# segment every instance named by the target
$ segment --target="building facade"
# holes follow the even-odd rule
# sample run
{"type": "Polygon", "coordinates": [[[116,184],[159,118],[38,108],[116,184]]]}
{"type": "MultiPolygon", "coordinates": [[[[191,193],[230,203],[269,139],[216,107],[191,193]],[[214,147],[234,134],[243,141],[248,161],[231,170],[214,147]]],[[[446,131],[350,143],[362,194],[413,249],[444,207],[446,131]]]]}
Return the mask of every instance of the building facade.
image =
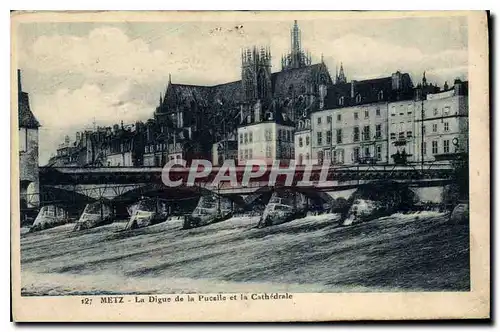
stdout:
{"type": "Polygon", "coordinates": [[[416,116],[415,117],[415,128],[418,137],[415,141],[416,144],[415,149],[416,161],[436,161],[454,159],[454,154],[461,153],[468,153],[468,111],[469,107],[468,102],[468,82],[457,79],[452,87],[436,93],[429,93],[424,96],[423,109],[423,120],[422,117],[422,101],[415,101],[416,116]],[[423,150],[423,159],[420,151],[423,150]]]}
{"type": "Polygon", "coordinates": [[[413,86],[410,76],[405,73],[396,72],[390,77],[337,84],[330,87],[327,91],[324,109],[313,113],[311,119],[312,158],[319,164],[323,163],[326,158],[330,164],[389,163],[389,150],[388,137],[389,133],[388,118],[388,101],[406,99],[413,95],[413,86]]]}
{"type": "Polygon", "coordinates": [[[287,121],[278,115],[278,119],[274,118],[271,115],[262,121],[247,123],[238,128],[238,164],[243,164],[249,160],[263,160],[268,164],[272,164],[274,160],[291,161],[294,157],[294,125],[289,121],[287,121]]]}
{"type": "Polygon", "coordinates": [[[418,147],[417,142],[417,131],[415,119],[416,113],[419,109],[418,104],[415,100],[411,99],[407,100],[391,102],[388,107],[389,111],[388,121],[389,125],[389,161],[396,163],[412,162],[418,160],[418,155],[415,149],[418,147]]]}
{"type": "Polygon", "coordinates": [[[295,161],[297,165],[307,165],[312,164],[311,134],[311,120],[307,118],[298,121],[295,132],[294,136],[295,156],[295,161]]]}

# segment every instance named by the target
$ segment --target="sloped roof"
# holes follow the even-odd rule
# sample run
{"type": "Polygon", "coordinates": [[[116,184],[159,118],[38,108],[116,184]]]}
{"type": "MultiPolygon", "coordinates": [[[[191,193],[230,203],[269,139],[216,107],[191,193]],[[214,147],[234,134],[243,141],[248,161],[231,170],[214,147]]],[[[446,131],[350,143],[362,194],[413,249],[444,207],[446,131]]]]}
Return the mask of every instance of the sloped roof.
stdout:
{"type": "Polygon", "coordinates": [[[357,81],[352,81],[349,83],[336,84],[329,87],[326,95],[324,108],[328,109],[345,107],[385,101],[405,100],[413,98],[413,87],[410,76],[406,73],[402,73],[401,76],[402,87],[398,90],[393,88],[393,81],[391,76],[372,79],[357,81]],[[344,100],[342,105],[339,100],[342,96],[344,100]],[[359,94],[360,99],[357,98],[359,94]]]}
{"type": "Polygon", "coordinates": [[[217,103],[222,102],[223,105],[237,103],[243,100],[243,91],[242,84],[241,80],[232,82],[218,85],[211,87],[210,86],[211,92],[212,101],[217,103]]]}
{"type": "MultiPolygon", "coordinates": [[[[193,102],[198,105],[204,107],[215,104],[223,106],[232,106],[243,101],[243,89],[241,80],[240,80],[212,86],[206,86],[169,83],[163,103],[163,105],[177,105],[185,103],[189,104],[193,102]]],[[[274,97],[284,96],[288,94],[291,86],[294,90],[295,94],[305,93],[307,91],[300,91],[301,87],[306,83],[312,83],[321,75],[325,76],[328,86],[332,81],[325,64],[321,63],[299,68],[289,69],[273,73],[271,75],[272,90],[274,97]]]]}
{"type": "Polygon", "coordinates": [[[18,115],[19,127],[26,128],[37,128],[41,126],[38,121],[32,112],[30,108],[29,99],[28,93],[19,91],[18,98],[18,115]]]}
{"type": "Polygon", "coordinates": [[[303,86],[304,83],[313,83],[319,74],[324,74],[328,85],[332,83],[331,78],[324,63],[320,63],[300,68],[289,69],[274,73],[273,73],[271,77],[273,93],[276,96],[283,96],[289,93],[291,87],[296,95],[307,92],[298,90],[303,86]]]}
{"type": "Polygon", "coordinates": [[[169,84],[166,94],[165,98],[165,102],[167,105],[172,103],[177,104],[183,103],[190,104],[192,101],[196,104],[204,106],[208,106],[208,101],[210,94],[210,87],[194,85],[180,84],[169,84]]]}

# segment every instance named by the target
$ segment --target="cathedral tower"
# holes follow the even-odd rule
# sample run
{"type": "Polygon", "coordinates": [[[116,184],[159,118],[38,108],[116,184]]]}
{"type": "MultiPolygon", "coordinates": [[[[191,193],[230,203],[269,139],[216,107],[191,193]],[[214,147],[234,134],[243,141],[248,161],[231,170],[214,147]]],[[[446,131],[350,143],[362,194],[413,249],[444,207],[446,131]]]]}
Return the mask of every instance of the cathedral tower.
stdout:
{"type": "Polygon", "coordinates": [[[290,53],[282,57],[281,64],[282,62],[282,70],[292,69],[305,67],[311,64],[311,56],[307,54],[302,50],[301,45],[301,32],[296,19],[292,28],[290,32],[291,38],[291,48],[290,53]]]}
{"type": "Polygon", "coordinates": [[[244,94],[244,100],[247,102],[252,102],[259,99],[263,101],[271,99],[272,95],[271,84],[271,53],[269,49],[262,47],[259,49],[255,46],[251,49],[244,49],[241,55],[242,59],[242,82],[244,94]]]}

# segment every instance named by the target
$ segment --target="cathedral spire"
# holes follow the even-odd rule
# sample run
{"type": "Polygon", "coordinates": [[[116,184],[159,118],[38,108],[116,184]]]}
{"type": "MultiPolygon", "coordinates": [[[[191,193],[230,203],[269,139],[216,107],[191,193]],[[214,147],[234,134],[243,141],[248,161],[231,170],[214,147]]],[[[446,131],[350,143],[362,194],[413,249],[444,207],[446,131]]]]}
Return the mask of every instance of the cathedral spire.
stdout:
{"type": "Polygon", "coordinates": [[[347,81],[347,79],[345,75],[343,67],[343,63],[341,62],[340,66],[340,70],[338,74],[336,79],[336,83],[346,83],[347,81]]]}
{"type": "Polygon", "coordinates": [[[300,53],[301,49],[300,48],[300,30],[298,26],[297,20],[294,20],[294,24],[291,33],[291,44],[292,42],[291,48],[292,54],[296,54],[300,53]]]}
{"type": "Polygon", "coordinates": [[[297,20],[294,20],[293,26],[290,30],[290,37],[291,35],[290,44],[290,52],[284,56],[284,64],[282,70],[292,69],[305,67],[311,64],[311,56],[307,53],[302,50],[301,39],[301,31],[298,25],[297,20]]]}

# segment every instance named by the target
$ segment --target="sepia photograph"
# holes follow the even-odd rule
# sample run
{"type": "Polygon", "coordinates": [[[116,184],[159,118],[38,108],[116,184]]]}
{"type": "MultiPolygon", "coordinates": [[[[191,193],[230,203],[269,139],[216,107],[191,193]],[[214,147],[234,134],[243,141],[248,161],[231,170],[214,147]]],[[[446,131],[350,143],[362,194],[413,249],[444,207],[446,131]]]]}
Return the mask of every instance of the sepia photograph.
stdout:
{"type": "MultiPolygon", "coordinates": [[[[351,297],[388,294],[473,295],[479,288],[483,292],[470,315],[486,317],[489,311],[489,242],[480,243],[480,264],[473,258],[472,227],[481,227],[476,240],[489,238],[489,186],[474,190],[472,186],[489,182],[488,151],[481,141],[488,143],[488,93],[488,89],[487,54],[487,20],[485,12],[365,12],[223,12],[118,13],[40,13],[12,12],[12,162],[16,169],[12,202],[16,217],[12,221],[14,292],[23,301],[68,300],[83,308],[126,303],[130,311],[135,303],[147,312],[149,303],[174,306],[176,301],[204,305],[221,302],[268,303],[278,312],[280,306],[295,305],[305,294],[351,297]],[[480,270],[481,284],[474,284],[472,275],[480,270]],[[487,96],[474,102],[473,92],[487,96]]],[[[226,320],[251,319],[241,313],[226,320]]],[[[335,319],[334,312],[320,316],[335,319]]]]}

